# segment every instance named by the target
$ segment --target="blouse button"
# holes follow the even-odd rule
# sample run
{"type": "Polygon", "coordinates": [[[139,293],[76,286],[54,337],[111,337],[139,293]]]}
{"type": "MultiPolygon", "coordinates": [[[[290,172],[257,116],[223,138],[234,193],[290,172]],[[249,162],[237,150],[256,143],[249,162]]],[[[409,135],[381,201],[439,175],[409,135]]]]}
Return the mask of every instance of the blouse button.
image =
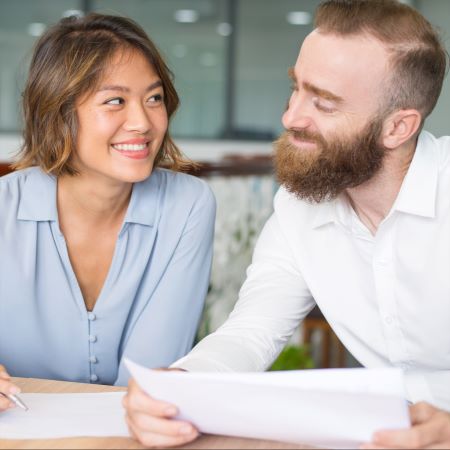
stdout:
{"type": "Polygon", "coordinates": [[[90,377],[90,379],[93,383],[94,382],[98,381],[99,378],[98,377],[96,374],[92,374],[90,377]]]}
{"type": "Polygon", "coordinates": [[[88,319],[89,321],[93,321],[96,320],[96,316],[95,314],[91,312],[91,313],[88,314],[88,319]]]}
{"type": "Polygon", "coordinates": [[[89,335],[89,342],[94,343],[97,341],[97,337],[94,335],[89,335]]]}
{"type": "Polygon", "coordinates": [[[89,362],[93,364],[96,364],[98,361],[96,357],[97,356],[90,356],[89,358],[89,362]]]}

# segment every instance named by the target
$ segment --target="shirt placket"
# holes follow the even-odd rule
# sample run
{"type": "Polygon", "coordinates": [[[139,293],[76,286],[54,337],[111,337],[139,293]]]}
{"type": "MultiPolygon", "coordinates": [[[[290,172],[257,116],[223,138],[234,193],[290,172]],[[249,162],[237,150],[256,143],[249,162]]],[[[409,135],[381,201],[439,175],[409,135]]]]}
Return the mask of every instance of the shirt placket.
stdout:
{"type": "Polygon", "coordinates": [[[97,317],[95,313],[89,312],[87,316],[88,320],[88,330],[89,352],[89,361],[90,375],[89,382],[94,383],[99,382],[99,377],[96,372],[98,361],[96,354],[96,350],[98,345],[98,336],[96,324],[97,324],[97,317]]]}
{"type": "Polygon", "coordinates": [[[64,236],[60,230],[58,225],[55,221],[52,225],[53,229],[53,233],[61,259],[65,266],[71,285],[71,287],[84,318],[83,320],[87,320],[87,329],[88,353],[87,358],[88,374],[86,382],[95,383],[101,382],[98,372],[99,368],[99,361],[97,357],[97,350],[99,346],[98,329],[98,316],[93,312],[87,312],[79,285],[71,265],[64,236]]]}
{"type": "Polygon", "coordinates": [[[384,222],[379,228],[375,239],[372,265],[376,294],[380,317],[381,325],[384,335],[387,348],[388,357],[391,363],[403,367],[407,366],[407,357],[404,350],[404,337],[402,332],[398,315],[395,294],[395,272],[393,252],[393,241],[394,231],[392,221],[384,222]]]}

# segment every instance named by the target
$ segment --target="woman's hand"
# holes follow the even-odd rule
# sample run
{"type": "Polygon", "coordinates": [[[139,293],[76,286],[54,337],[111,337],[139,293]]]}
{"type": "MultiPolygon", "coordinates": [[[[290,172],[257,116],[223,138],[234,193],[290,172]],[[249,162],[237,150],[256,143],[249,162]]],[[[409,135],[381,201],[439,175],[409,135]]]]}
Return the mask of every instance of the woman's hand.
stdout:
{"type": "Polygon", "coordinates": [[[137,440],[147,447],[154,448],[170,447],[183,445],[195,439],[199,433],[197,429],[187,422],[172,419],[178,412],[175,406],[162,401],[157,400],[151,397],[142,390],[134,380],[130,380],[128,391],[123,401],[123,405],[126,410],[126,419],[130,433],[137,440]]]}
{"type": "Polygon", "coordinates": [[[372,443],[364,445],[360,448],[369,449],[379,449],[383,448],[398,449],[404,448],[411,449],[450,449],[450,413],[436,408],[427,403],[421,402],[410,407],[410,414],[412,427],[404,430],[382,431],[375,433],[372,443]]]}
{"type": "Polygon", "coordinates": [[[16,394],[20,393],[20,389],[15,385],[11,382],[11,378],[7,372],[4,366],[0,365],[0,394],[4,394],[0,396],[0,412],[12,408],[16,405],[4,395],[16,394]]]}

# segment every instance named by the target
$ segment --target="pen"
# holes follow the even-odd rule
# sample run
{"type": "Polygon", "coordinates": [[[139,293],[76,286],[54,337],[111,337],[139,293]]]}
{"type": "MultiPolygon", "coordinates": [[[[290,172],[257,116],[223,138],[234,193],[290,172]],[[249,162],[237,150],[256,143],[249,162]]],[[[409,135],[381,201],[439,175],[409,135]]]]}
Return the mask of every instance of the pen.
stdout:
{"type": "Polygon", "coordinates": [[[28,411],[29,408],[26,405],[17,395],[0,393],[2,395],[6,397],[14,403],[19,407],[23,409],[24,411],[28,411]]]}

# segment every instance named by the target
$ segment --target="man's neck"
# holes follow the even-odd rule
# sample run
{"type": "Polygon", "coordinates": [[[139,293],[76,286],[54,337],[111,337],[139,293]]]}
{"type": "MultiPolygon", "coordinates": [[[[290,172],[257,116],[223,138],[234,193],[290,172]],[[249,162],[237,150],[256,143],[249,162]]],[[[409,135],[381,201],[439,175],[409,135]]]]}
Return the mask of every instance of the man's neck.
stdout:
{"type": "Polygon", "coordinates": [[[404,179],[408,170],[415,152],[416,144],[416,139],[394,150],[388,152],[383,162],[382,167],[376,175],[368,181],[357,187],[347,189],[346,193],[352,206],[362,223],[368,228],[372,235],[375,235],[381,222],[384,220],[389,213],[397,197],[404,179]]]}

